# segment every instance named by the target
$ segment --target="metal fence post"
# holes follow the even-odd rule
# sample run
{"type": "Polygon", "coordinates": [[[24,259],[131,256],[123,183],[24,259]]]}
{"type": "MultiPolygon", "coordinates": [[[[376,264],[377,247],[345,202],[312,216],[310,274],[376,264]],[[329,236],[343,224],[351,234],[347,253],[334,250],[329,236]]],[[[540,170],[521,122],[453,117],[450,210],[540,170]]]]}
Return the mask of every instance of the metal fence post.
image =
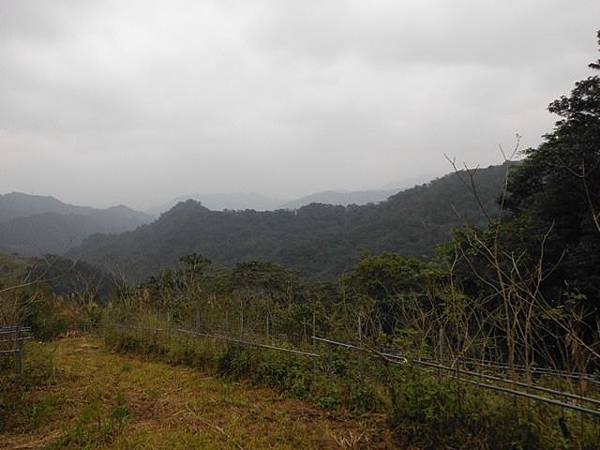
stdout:
{"type": "Polygon", "coordinates": [[[17,373],[22,374],[22,356],[23,351],[22,346],[21,332],[20,325],[17,325],[15,335],[15,357],[16,369],[17,373]]]}

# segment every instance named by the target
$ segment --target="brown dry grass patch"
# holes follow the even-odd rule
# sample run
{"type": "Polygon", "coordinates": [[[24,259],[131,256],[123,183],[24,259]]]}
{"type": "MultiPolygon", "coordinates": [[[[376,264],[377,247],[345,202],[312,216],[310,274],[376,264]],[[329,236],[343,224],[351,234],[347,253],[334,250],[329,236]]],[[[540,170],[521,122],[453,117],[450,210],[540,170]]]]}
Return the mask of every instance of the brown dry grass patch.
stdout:
{"type": "Polygon", "coordinates": [[[54,346],[55,381],[52,385],[33,389],[23,398],[23,410],[12,419],[11,432],[0,436],[0,448],[15,449],[58,448],[174,449],[205,448],[210,449],[393,448],[381,416],[370,416],[357,419],[341,413],[324,410],[302,401],[286,398],[285,394],[273,390],[234,383],[184,367],[173,367],[160,362],[140,360],[130,355],[115,354],[106,350],[99,339],[89,336],[72,336],[51,344],[32,344],[54,346]],[[105,424],[112,424],[109,431],[103,428],[105,424]]]}

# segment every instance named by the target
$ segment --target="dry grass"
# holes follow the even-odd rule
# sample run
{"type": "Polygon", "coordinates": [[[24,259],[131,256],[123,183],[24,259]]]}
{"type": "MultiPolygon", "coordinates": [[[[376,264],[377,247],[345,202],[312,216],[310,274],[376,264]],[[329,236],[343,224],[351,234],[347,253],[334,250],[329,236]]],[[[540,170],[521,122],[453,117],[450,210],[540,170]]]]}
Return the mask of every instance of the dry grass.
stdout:
{"type": "Polygon", "coordinates": [[[0,434],[0,447],[16,449],[52,448],[181,449],[206,449],[393,448],[380,418],[367,417],[360,420],[317,408],[306,403],[288,398],[272,390],[233,383],[209,376],[190,368],[169,366],[160,362],[143,361],[127,355],[113,354],[107,351],[100,340],[87,336],[66,338],[54,343],[54,363],[57,369],[54,384],[28,392],[18,413],[14,416],[10,434],[0,434]]]}

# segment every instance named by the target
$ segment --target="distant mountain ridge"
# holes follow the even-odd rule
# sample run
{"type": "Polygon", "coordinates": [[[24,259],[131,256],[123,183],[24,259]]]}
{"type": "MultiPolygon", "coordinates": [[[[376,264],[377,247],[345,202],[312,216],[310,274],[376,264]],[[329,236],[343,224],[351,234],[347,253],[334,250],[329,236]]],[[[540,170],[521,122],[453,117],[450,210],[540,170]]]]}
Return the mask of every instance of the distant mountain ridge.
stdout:
{"type": "Polygon", "coordinates": [[[203,206],[213,211],[236,210],[274,211],[280,209],[297,209],[313,203],[348,206],[353,204],[358,205],[364,205],[370,203],[378,203],[403,190],[419,183],[415,182],[414,184],[405,183],[404,187],[396,187],[381,189],[353,190],[330,190],[317,192],[291,200],[282,200],[255,193],[229,193],[207,194],[192,194],[179,196],[163,204],[147,209],[146,213],[156,217],[172,208],[181,202],[192,200],[200,202],[203,206]]]}
{"type": "Polygon", "coordinates": [[[381,190],[345,191],[340,191],[332,190],[319,192],[282,204],[279,209],[297,209],[310,204],[315,203],[346,206],[354,204],[357,205],[364,205],[370,203],[377,203],[386,200],[391,196],[396,194],[402,190],[400,187],[396,189],[381,190]]]}
{"type": "MultiPolygon", "coordinates": [[[[219,263],[230,264],[251,260],[264,260],[283,264],[294,268],[302,274],[319,278],[330,278],[350,269],[364,252],[394,251],[406,255],[431,255],[436,247],[448,239],[453,228],[467,223],[483,227],[487,222],[478,202],[459,177],[468,177],[465,173],[447,175],[429,183],[400,192],[377,204],[339,206],[314,203],[295,210],[257,211],[212,211],[194,200],[179,203],[153,223],[119,235],[95,235],[85,239],[81,246],[68,252],[68,256],[85,260],[124,275],[131,281],[139,281],[163,269],[176,265],[179,257],[197,251],[219,263]]],[[[489,216],[498,211],[497,200],[503,187],[506,173],[510,167],[509,163],[479,170],[475,177],[479,198],[489,216]]]]}
{"type": "Polygon", "coordinates": [[[161,205],[156,206],[146,210],[146,213],[156,217],[172,208],[179,203],[188,200],[194,200],[199,202],[207,208],[215,211],[230,210],[242,210],[251,209],[259,211],[263,211],[276,209],[281,203],[282,199],[275,199],[264,195],[253,193],[230,193],[202,194],[194,193],[196,194],[183,195],[175,198],[161,205]]]}
{"type": "Polygon", "coordinates": [[[46,213],[71,214],[89,214],[95,211],[95,208],[82,206],[78,206],[67,204],[51,196],[45,196],[33,195],[20,192],[12,192],[5,194],[0,194],[0,222],[6,222],[17,218],[46,213]]]}
{"type": "Polygon", "coordinates": [[[46,254],[54,254],[61,255],[73,247],[77,246],[87,237],[95,233],[119,233],[134,229],[151,221],[153,217],[121,205],[104,209],[81,206],[69,205],[53,197],[38,196],[21,193],[0,194],[0,252],[25,256],[38,256],[46,254]]]}

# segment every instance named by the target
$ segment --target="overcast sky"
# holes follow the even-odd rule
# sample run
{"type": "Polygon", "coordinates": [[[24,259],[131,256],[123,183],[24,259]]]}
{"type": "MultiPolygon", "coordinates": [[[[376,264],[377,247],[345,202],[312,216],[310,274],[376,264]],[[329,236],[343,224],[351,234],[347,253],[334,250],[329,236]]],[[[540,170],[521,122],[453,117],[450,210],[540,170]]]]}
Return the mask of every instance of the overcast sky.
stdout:
{"type": "Polygon", "coordinates": [[[444,152],[470,164],[486,165],[502,161],[497,145],[512,146],[516,131],[523,136],[523,146],[535,146],[556,120],[545,109],[556,96],[570,91],[574,82],[590,74],[586,64],[597,59],[595,32],[600,26],[600,0],[468,0],[356,0],[264,0],[166,1],[2,0],[0,4],[0,192],[18,191],[55,196],[69,202],[99,206],[122,203],[142,209],[183,194],[251,191],[286,198],[326,189],[375,188],[449,170],[444,152]]]}

